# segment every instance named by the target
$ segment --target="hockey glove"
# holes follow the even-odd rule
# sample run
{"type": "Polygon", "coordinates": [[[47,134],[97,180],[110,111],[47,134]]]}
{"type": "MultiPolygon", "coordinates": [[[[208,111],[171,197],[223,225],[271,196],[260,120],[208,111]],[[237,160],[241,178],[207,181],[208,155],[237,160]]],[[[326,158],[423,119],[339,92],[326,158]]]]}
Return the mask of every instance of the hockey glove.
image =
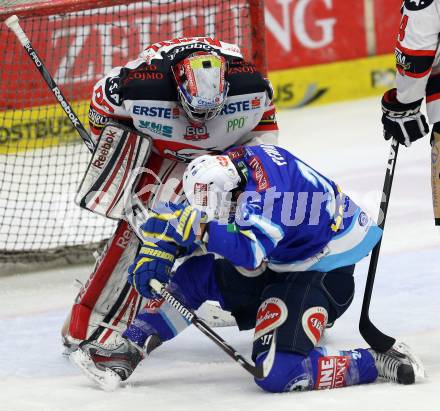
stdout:
{"type": "Polygon", "coordinates": [[[382,112],[383,110],[382,122],[384,130],[384,137],[387,141],[391,138],[395,138],[399,143],[409,147],[411,143],[421,138],[429,132],[429,128],[425,116],[420,111],[422,100],[407,104],[400,103],[397,99],[397,91],[395,88],[387,91],[383,96],[382,101],[382,112]]]}
{"type": "Polygon", "coordinates": [[[173,242],[182,247],[191,247],[194,243],[196,239],[196,235],[200,225],[201,216],[201,212],[189,206],[181,204],[165,203],[151,212],[149,217],[145,223],[141,226],[143,236],[146,240],[154,242],[159,241],[173,242]]]}
{"type": "Polygon", "coordinates": [[[153,298],[154,292],[149,285],[150,280],[154,278],[163,283],[167,283],[169,279],[173,265],[176,259],[177,247],[176,245],[162,241],[155,242],[157,243],[146,242],[143,244],[135,261],[128,269],[129,274],[128,281],[144,298],[153,298]]]}

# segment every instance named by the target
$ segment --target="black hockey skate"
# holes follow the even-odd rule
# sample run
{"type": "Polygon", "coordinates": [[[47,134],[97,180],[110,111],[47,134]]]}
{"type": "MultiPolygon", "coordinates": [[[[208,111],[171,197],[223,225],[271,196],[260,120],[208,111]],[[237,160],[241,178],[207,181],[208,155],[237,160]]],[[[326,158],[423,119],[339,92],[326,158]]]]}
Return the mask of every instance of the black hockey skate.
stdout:
{"type": "Polygon", "coordinates": [[[148,354],[154,349],[162,343],[157,335],[151,335],[147,340],[143,349],[130,341],[121,337],[117,343],[110,345],[104,345],[100,344],[95,341],[85,341],[80,344],[77,350],[70,355],[71,362],[77,366],[93,381],[106,391],[111,391],[117,388],[121,381],[127,380],[137,366],[144,358],[148,354]]]}
{"type": "Polygon", "coordinates": [[[392,348],[385,353],[381,353],[371,349],[368,350],[373,356],[378,373],[380,377],[405,385],[413,384],[415,381],[415,373],[413,365],[406,355],[399,352],[392,348]]]}

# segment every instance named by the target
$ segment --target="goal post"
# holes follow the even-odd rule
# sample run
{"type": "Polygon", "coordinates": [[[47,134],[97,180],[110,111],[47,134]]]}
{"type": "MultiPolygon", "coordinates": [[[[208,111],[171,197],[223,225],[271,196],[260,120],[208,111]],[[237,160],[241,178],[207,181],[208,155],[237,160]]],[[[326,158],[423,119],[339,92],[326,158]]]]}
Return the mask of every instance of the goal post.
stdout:
{"type": "Polygon", "coordinates": [[[2,22],[12,15],[18,15],[21,25],[41,58],[82,122],[86,125],[89,100],[93,85],[113,67],[122,65],[135,58],[148,44],[177,37],[214,36],[224,41],[239,44],[247,58],[253,61],[261,71],[266,72],[266,60],[263,0],[156,0],[142,1],[112,0],[5,0],[0,8],[0,274],[11,264],[37,264],[55,261],[79,262],[90,259],[93,250],[113,233],[116,223],[83,210],[74,204],[75,193],[89,160],[90,153],[67,118],[14,35],[2,22]]]}

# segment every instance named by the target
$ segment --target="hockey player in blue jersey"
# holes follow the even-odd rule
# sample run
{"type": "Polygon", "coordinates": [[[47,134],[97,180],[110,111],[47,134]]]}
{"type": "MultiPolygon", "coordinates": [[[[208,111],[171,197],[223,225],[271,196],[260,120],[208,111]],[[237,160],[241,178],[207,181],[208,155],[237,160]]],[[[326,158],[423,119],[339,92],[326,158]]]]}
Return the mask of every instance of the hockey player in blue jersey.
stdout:
{"type": "MultiPolygon", "coordinates": [[[[381,237],[381,229],[333,182],[284,149],[268,145],[261,146],[233,148],[224,155],[198,157],[188,165],[183,178],[183,188],[189,204],[159,204],[143,226],[144,242],[133,265],[129,268],[129,280],[144,297],[154,297],[148,282],[153,278],[168,284],[168,288],[190,308],[198,309],[205,300],[215,300],[234,316],[240,329],[255,329],[252,358],[259,365],[266,356],[275,328],[277,333],[275,360],[268,376],[255,382],[263,389],[272,392],[333,388],[373,382],[379,376],[404,384],[414,383],[413,364],[393,350],[381,354],[369,348],[331,352],[318,345],[324,329],[344,313],[354,297],[354,265],[368,254],[381,237]],[[177,255],[183,251],[193,254],[171,274],[177,255]]],[[[110,347],[86,340],[72,356],[73,362],[105,389],[128,378],[141,360],[162,343],[173,338],[188,326],[188,322],[166,302],[159,300],[141,310],[118,344],[110,347]]]]}

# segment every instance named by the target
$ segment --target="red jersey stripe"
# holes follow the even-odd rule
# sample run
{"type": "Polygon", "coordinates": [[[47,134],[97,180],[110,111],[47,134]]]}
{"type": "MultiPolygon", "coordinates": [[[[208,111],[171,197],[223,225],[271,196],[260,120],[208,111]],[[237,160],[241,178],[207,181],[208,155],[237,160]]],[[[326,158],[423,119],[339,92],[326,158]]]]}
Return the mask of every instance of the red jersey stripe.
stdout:
{"type": "Polygon", "coordinates": [[[436,100],[440,100],[440,93],[434,93],[436,94],[431,94],[433,95],[426,96],[426,101],[427,103],[432,102],[436,100]]]}
{"type": "Polygon", "coordinates": [[[397,48],[405,54],[412,56],[429,56],[434,57],[436,53],[436,50],[416,50],[403,47],[398,41],[396,48],[397,48]]]}
{"type": "Polygon", "coordinates": [[[263,124],[259,123],[252,131],[252,132],[259,131],[278,131],[279,129],[277,125],[277,123],[263,124]]]}

